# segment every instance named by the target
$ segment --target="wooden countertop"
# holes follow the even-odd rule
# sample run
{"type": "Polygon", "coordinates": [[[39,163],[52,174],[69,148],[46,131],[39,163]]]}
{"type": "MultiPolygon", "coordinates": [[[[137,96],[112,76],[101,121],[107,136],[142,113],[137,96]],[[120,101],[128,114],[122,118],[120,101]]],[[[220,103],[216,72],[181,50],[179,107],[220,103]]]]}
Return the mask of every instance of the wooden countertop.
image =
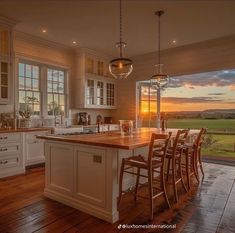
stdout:
{"type": "Polygon", "coordinates": [[[5,133],[14,133],[23,132],[27,132],[42,131],[52,130],[52,128],[46,127],[39,127],[37,128],[25,128],[9,129],[0,129],[0,134],[5,133]]]}
{"type": "MultiPolygon", "coordinates": [[[[137,148],[147,146],[150,142],[152,132],[153,133],[167,134],[170,130],[173,134],[178,130],[176,129],[168,129],[167,131],[163,132],[162,131],[155,128],[140,128],[142,129],[137,129],[134,131],[132,136],[121,136],[120,132],[109,132],[97,134],[75,135],[70,135],[66,136],[62,135],[54,135],[42,136],[38,136],[38,138],[43,139],[54,141],[69,143],[87,144],[88,145],[107,147],[123,149],[125,149],[129,150],[137,148]]],[[[197,130],[192,130],[190,131],[196,133],[199,131],[197,130]]]]}

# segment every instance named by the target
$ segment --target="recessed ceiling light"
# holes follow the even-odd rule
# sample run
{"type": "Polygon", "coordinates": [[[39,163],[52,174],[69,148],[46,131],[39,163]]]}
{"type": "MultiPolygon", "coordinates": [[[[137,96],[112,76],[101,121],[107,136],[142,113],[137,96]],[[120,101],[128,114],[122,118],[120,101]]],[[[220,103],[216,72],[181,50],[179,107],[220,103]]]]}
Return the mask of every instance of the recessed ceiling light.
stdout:
{"type": "Polygon", "coordinates": [[[176,42],[176,40],[174,40],[171,42],[175,44],[176,42]]]}
{"type": "Polygon", "coordinates": [[[222,71],[225,73],[229,73],[229,71],[227,70],[222,71]]]}
{"type": "Polygon", "coordinates": [[[42,29],[42,33],[46,33],[48,31],[46,29],[42,29]]]}
{"type": "Polygon", "coordinates": [[[77,44],[77,42],[75,41],[71,42],[74,44],[77,44]]]}

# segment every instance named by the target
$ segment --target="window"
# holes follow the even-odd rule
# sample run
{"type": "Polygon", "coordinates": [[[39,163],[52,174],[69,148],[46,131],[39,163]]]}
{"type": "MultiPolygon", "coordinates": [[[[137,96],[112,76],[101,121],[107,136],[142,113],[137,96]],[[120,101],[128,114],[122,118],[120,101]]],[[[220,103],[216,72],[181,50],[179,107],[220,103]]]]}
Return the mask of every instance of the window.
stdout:
{"type": "Polygon", "coordinates": [[[97,105],[103,105],[104,103],[104,83],[100,81],[98,81],[97,84],[97,105]]]}
{"type": "Polygon", "coordinates": [[[107,83],[106,86],[106,90],[107,94],[106,92],[107,98],[107,105],[112,106],[114,106],[114,84],[112,83],[107,83]]]}
{"type": "Polygon", "coordinates": [[[65,107],[65,76],[64,71],[53,69],[48,68],[47,71],[47,103],[48,115],[64,115],[65,107]]]}
{"type": "Polygon", "coordinates": [[[19,102],[18,109],[24,114],[30,116],[44,116],[65,115],[66,103],[66,71],[58,68],[51,68],[46,66],[42,64],[38,65],[27,61],[23,62],[18,63],[18,80],[19,102]]]}
{"type": "Polygon", "coordinates": [[[40,107],[41,103],[40,98],[40,90],[39,83],[40,77],[39,70],[39,66],[25,63],[19,63],[19,75],[18,79],[19,87],[19,111],[30,116],[36,116],[40,115],[40,107]]]}

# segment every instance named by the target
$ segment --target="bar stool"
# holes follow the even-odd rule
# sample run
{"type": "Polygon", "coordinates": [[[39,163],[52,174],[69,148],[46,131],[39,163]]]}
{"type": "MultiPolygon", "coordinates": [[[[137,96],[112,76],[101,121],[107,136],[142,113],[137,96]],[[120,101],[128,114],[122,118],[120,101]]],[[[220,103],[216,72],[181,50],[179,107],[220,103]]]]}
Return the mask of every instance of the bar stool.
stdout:
{"type": "Polygon", "coordinates": [[[202,128],[198,134],[196,138],[193,143],[186,143],[184,146],[183,150],[183,154],[185,157],[185,164],[182,164],[182,167],[184,167],[186,171],[187,181],[188,189],[190,189],[190,178],[191,176],[195,176],[197,180],[198,184],[199,182],[198,167],[200,166],[203,176],[204,178],[204,172],[202,167],[201,158],[201,146],[204,138],[205,132],[206,134],[206,129],[202,128]]]}
{"type": "Polygon", "coordinates": [[[186,130],[178,130],[175,138],[173,144],[173,146],[169,148],[168,149],[166,153],[166,157],[168,160],[167,173],[166,180],[169,181],[169,177],[170,171],[171,169],[172,171],[172,182],[174,193],[175,201],[178,202],[177,185],[180,181],[186,193],[187,191],[187,189],[184,182],[182,172],[181,158],[182,158],[183,147],[186,141],[189,131],[189,129],[186,130]],[[178,178],[177,176],[178,174],[178,178]]]}
{"type": "Polygon", "coordinates": [[[119,183],[119,197],[118,204],[119,206],[122,198],[122,194],[125,193],[122,188],[123,177],[124,173],[132,174],[136,175],[136,182],[134,195],[135,201],[138,197],[147,198],[144,196],[137,195],[139,185],[139,181],[140,177],[144,177],[148,179],[148,189],[149,195],[150,207],[150,218],[153,219],[153,200],[159,196],[164,194],[165,201],[170,209],[170,205],[166,191],[165,185],[164,172],[164,167],[166,152],[170,142],[171,135],[171,131],[169,134],[157,134],[153,133],[151,137],[151,141],[149,146],[148,159],[146,160],[142,155],[134,156],[127,158],[123,158],[121,167],[119,183]],[[152,186],[156,183],[157,178],[160,178],[160,188],[152,186]],[[147,175],[140,174],[142,169],[147,171],[147,175]],[[133,168],[137,168],[137,173],[133,172],[133,168]],[[155,173],[161,174],[160,176],[156,177],[155,173]],[[154,194],[154,189],[158,192],[154,194]],[[159,151],[159,144],[161,149],[159,151]]]}

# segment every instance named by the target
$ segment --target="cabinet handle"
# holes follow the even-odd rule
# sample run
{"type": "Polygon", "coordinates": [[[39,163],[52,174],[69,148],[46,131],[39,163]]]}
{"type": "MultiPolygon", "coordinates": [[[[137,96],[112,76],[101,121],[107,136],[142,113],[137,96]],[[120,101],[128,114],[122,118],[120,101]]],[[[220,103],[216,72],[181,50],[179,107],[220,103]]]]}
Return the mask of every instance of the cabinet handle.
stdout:
{"type": "Polygon", "coordinates": [[[93,155],[93,162],[98,163],[102,163],[102,156],[98,155],[93,155]]]}
{"type": "Polygon", "coordinates": [[[6,160],[4,161],[0,161],[0,164],[7,164],[9,162],[6,160]]]}
{"type": "Polygon", "coordinates": [[[4,137],[0,137],[0,140],[7,139],[9,137],[5,136],[4,137]]]}
{"type": "Polygon", "coordinates": [[[0,151],[7,151],[9,149],[5,148],[1,148],[0,151]]]}

